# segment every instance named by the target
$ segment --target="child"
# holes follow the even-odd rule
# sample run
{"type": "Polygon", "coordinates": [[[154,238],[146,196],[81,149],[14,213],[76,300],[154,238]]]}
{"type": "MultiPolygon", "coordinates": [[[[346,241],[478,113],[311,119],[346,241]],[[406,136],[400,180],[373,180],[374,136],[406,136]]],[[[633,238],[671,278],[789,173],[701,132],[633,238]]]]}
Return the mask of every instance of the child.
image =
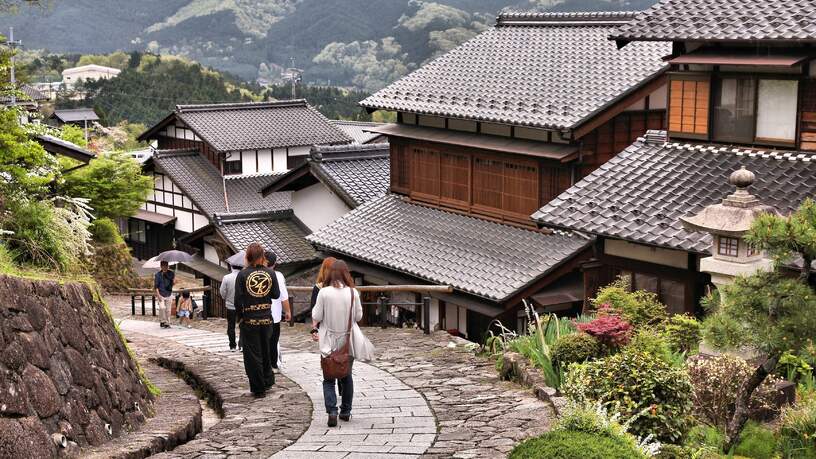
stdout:
{"type": "Polygon", "coordinates": [[[189,323],[191,317],[192,311],[192,300],[189,292],[183,292],[181,296],[178,300],[177,307],[177,312],[179,319],[180,325],[185,326],[185,319],[187,323],[187,328],[191,328],[191,325],[189,323]]]}

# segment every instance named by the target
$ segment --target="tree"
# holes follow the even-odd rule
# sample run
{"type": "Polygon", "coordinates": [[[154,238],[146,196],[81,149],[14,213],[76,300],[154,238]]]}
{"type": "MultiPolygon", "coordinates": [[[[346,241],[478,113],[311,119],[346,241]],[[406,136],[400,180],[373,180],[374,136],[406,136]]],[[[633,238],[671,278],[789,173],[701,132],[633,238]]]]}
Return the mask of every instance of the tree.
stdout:
{"type": "Polygon", "coordinates": [[[49,154],[35,141],[30,139],[27,132],[19,125],[19,114],[16,108],[2,108],[0,112],[0,196],[12,198],[19,198],[24,196],[35,197],[43,195],[47,190],[47,185],[56,177],[58,164],[53,156],[49,154]]]}
{"type": "Polygon", "coordinates": [[[111,219],[133,215],[143,203],[153,186],[151,178],[143,175],[139,164],[125,153],[119,152],[103,153],[86,166],[68,174],[64,178],[64,193],[71,196],[88,198],[97,218],[107,217],[111,219]]]}
{"type": "Polygon", "coordinates": [[[811,265],[816,257],[816,203],[808,197],[797,210],[787,217],[780,216],[768,213],[763,214],[756,219],[745,239],[756,248],[767,251],[773,257],[777,264],[790,262],[793,255],[799,255],[803,261],[800,275],[802,280],[808,280],[811,270],[811,265]]]}
{"type": "MultiPolygon", "coordinates": [[[[798,352],[810,344],[812,337],[816,335],[816,295],[807,281],[807,273],[797,279],[786,277],[782,265],[777,263],[774,272],[760,272],[748,277],[740,277],[724,288],[719,301],[711,301],[707,306],[712,312],[703,324],[703,335],[710,344],[724,350],[748,347],[759,354],[759,363],[750,376],[742,385],[737,395],[734,413],[726,428],[726,452],[734,446],[748,418],[750,398],[768,375],[774,372],[781,357],[787,351],[798,352]]],[[[807,266],[813,258],[810,249],[816,245],[807,239],[816,233],[816,206],[813,201],[807,200],[788,218],[763,216],[754,221],[747,238],[752,243],[760,246],[777,255],[795,252],[803,256],[807,266]]]]}

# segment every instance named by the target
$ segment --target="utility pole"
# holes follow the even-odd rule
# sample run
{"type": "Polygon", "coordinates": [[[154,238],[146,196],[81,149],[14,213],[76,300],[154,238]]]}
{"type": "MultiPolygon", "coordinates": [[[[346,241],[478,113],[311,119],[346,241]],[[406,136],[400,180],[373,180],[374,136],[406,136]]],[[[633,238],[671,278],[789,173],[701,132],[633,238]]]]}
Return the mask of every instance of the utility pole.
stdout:
{"type": "Polygon", "coordinates": [[[292,99],[296,99],[296,87],[297,83],[301,82],[303,70],[301,69],[295,68],[294,64],[295,64],[294,58],[291,58],[291,67],[285,70],[282,75],[283,79],[291,82],[292,95],[292,99]]]}
{"type": "Polygon", "coordinates": [[[21,40],[14,41],[14,28],[10,27],[10,31],[8,40],[5,44],[9,47],[11,51],[10,62],[10,81],[12,89],[11,94],[11,105],[16,107],[16,93],[17,87],[16,87],[15,64],[15,49],[21,45],[21,40]]]}

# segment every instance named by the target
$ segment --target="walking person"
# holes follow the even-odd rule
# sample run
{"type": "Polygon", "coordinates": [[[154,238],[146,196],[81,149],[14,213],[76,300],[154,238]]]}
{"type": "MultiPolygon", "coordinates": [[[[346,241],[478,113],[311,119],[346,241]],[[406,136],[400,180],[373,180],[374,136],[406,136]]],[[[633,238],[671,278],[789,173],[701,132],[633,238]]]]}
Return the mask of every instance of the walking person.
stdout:
{"type": "Polygon", "coordinates": [[[363,312],[359,294],[355,288],[353,279],[345,262],[336,260],[328,270],[324,283],[324,287],[320,289],[312,313],[312,318],[319,328],[312,329],[312,338],[318,340],[322,358],[328,358],[334,352],[349,351],[350,363],[347,376],[337,379],[324,375],[323,386],[325,408],[328,415],[328,426],[333,427],[337,425],[338,413],[335,383],[339,384],[341,399],[339,418],[344,421],[350,421],[354,393],[352,371],[353,361],[356,356],[355,347],[352,342],[352,325],[362,319],[363,312]],[[349,345],[344,347],[347,341],[349,345]]]}
{"type": "Polygon", "coordinates": [[[259,243],[251,243],[246,251],[246,268],[236,275],[235,288],[235,304],[236,318],[240,324],[240,334],[243,347],[243,359],[252,394],[256,397],[264,397],[266,392],[274,383],[269,347],[272,325],[271,308],[272,302],[280,296],[279,286],[274,271],[265,266],[264,249],[259,243]]]}
{"type": "Polygon", "coordinates": [[[280,363],[279,341],[281,329],[281,320],[285,318],[288,323],[291,319],[292,313],[285,281],[283,274],[275,269],[277,265],[277,257],[275,253],[271,251],[266,251],[265,255],[267,267],[274,271],[277,279],[280,291],[280,295],[278,299],[274,300],[272,304],[272,317],[273,321],[271,339],[270,338],[269,349],[273,371],[277,371],[280,363]]]}
{"type": "MultiPolygon", "coordinates": [[[[219,290],[220,295],[224,301],[227,312],[227,334],[229,342],[229,347],[230,351],[235,351],[236,347],[236,338],[235,329],[236,323],[235,300],[235,284],[236,278],[240,270],[236,266],[232,266],[232,271],[223,277],[219,290]]],[[[237,350],[241,349],[240,342],[237,350]]]]}
{"type": "Polygon", "coordinates": [[[175,281],[175,273],[169,270],[169,263],[166,261],[160,261],[160,270],[154,276],[154,293],[156,297],[160,323],[160,328],[170,328],[168,313],[173,304],[172,291],[175,281]]]}
{"type": "Polygon", "coordinates": [[[192,300],[190,292],[184,291],[178,299],[177,304],[177,314],[179,318],[179,326],[185,326],[185,319],[186,321],[186,327],[191,329],[190,320],[193,309],[192,300]]]}

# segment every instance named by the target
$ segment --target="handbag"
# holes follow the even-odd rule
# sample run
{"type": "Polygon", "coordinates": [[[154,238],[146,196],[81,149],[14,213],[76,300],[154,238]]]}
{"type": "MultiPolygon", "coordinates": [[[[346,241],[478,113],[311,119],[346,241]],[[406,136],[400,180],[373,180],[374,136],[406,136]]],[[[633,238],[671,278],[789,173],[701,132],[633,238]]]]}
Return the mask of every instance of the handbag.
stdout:
{"type": "Polygon", "coordinates": [[[345,343],[342,347],[332,352],[327,356],[321,356],[321,366],[324,379],[339,379],[348,376],[351,370],[351,359],[349,351],[351,336],[352,319],[354,310],[354,290],[350,288],[351,294],[351,306],[345,343]]]}

